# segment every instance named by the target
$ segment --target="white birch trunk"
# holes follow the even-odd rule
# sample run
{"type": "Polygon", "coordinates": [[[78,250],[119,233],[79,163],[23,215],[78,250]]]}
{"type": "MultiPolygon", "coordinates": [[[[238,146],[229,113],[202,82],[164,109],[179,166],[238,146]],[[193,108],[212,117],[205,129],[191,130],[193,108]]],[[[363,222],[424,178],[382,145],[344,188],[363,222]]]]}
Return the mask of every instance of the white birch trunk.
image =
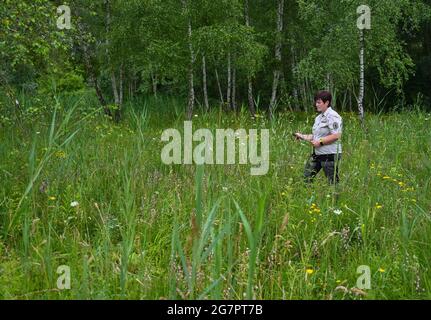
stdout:
{"type": "Polygon", "coordinates": [[[236,99],[236,69],[237,68],[233,67],[232,74],[232,108],[235,112],[237,110],[236,99]]]}
{"type": "Polygon", "coordinates": [[[221,105],[225,104],[224,103],[224,99],[222,90],[217,69],[215,69],[216,82],[217,82],[219,93],[221,105]]]}
{"type": "Polygon", "coordinates": [[[283,20],[284,4],[284,0],[278,0],[277,21],[277,38],[276,42],[275,55],[277,66],[274,72],[274,77],[273,81],[271,98],[269,110],[271,118],[273,115],[273,111],[275,107],[277,99],[277,91],[281,70],[280,71],[281,65],[281,46],[282,48],[281,40],[283,28],[283,20]]]}
{"type": "MultiPolygon", "coordinates": [[[[247,91],[248,97],[248,102],[249,110],[253,118],[254,117],[255,117],[256,112],[255,107],[253,93],[253,85],[252,78],[253,77],[249,76],[247,77],[248,83],[248,93],[247,91]]],[[[249,4],[248,0],[245,0],[244,7],[244,9],[245,23],[248,28],[250,25],[249,8],[249,4]]]]}
{"type": "Polygon", "coordinates": [[[360,64],[360,83],[359,87],[358,104],[358,111],[361,122],[361,125],[364,126],[364,107],[365,81],[364,54],[364,31],[360,29],[360,52],[359,56],[360,64]]]}
{"type": "Polygon", "coordinates": [[[205,55],[203,55],[202,58],[202,63],[203,81],[203,86],[204,102],[205,110],[208,111],[209,109],[208,95],[207,86],[207,79],[206,62],[205,55]]]}
{"type": "Polygon", "coordinates": [[[123,89],[124,73],[124,69],[123,64],[121,64],[120,68],[120,72],[119,89],[119,101],[120,107],[123,103],[123,89]]]}
{"type": "Polygon", "coordinates": [[[190,61],[188,73],[189,73],[189,91],[188,96],[187,115],[187,119],[191,120],[192,118],[194,106],[195,99],[194,86],[194,71],[193,71],[195,59],[192,41],[192,28],[190,14],[188,11],[188,5],[186,0],[182,0],[183,7],[184,11],[187,15],[188,23],[188,42],[190,57],[190,61]]]}
{"type": "Polygon", "coordinates": [[[117,106],[119,106],[120,105],[119,96],[117,88],[117,84],[115,72],[112,71],[111,74],[111,84],[114,97],[114,101],[117,106]]]}
{"type": "Polygon", "coordinates": [[[227,74],[228,81],[227,86],[227,107],[230,108],[231,108],[231,93],[232,83],[231,74],[232,76],[231,69],[231,55],[229,52],[228,57],[227,74]]]}

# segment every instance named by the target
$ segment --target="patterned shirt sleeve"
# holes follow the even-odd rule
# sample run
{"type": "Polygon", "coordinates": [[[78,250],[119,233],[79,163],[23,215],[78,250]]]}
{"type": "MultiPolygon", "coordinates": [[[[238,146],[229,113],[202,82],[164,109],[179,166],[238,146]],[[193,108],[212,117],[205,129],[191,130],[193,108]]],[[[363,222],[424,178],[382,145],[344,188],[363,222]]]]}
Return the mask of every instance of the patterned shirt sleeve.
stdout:
{"type": "Polygon", "coordinates": [[[342,121],[341,117],[337,116],[330,116],[332,117],[328,117],[328,127],[331,135],[332,134],[337,134],[342,132],[342,121]]]}

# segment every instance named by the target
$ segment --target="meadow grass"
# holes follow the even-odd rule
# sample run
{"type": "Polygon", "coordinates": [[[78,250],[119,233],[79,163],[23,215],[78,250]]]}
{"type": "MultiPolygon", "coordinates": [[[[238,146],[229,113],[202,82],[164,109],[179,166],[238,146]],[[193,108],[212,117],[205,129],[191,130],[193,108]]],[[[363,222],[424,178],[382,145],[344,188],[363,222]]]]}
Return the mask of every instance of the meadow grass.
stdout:
{"type": "Polygon", "coordinates": [[[56,112],[26,125],[2,127],[0,139],[0,298],[7,299],[399,299],[431,299],[431,146],[430,115],[419,110],[379,115],[366,114],[367,132],[363,132],[355,114],[343,113],[343,158],[340,165],[341,183],[335,188],[328,185],[321,172],[312,186],[304,185],[302,178],[304,165],[311,146],[292,140],[292,131],[309,132],[315,117],[313,113],[279,112],[272,121],[262,116],[252,120],[246,112],[224,114],[217,107],[207,114],[197,111],[193,119],[193,128],[270,128],[270,170],[266,176],[250,176],[250,165],[164,165],[159,158],[164,144],[160,139],[162,131],[168,128],[183,128],[183,108],[177,100],[161,98],[134,102],[126,106],[124,119],[117,125],[96,111],[83,113],[80,101],[57,103],[56,112]],[[65,264],[71,269],[71,289],[62,291],[57,288],[57,267],[65,264]],[[371,271],[371,289],[357,290],[357,268],[362,265],[369,266],[371,271]]]}

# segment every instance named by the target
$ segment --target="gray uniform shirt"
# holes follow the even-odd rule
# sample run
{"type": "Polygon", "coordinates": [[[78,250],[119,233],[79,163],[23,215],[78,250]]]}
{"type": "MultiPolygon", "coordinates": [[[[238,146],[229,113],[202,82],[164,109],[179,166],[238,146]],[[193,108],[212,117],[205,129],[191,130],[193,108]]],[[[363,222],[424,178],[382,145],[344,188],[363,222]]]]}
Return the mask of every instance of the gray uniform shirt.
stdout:
{"type": "MultiPolygon", "coordinates": [[[[324,112],[320,114],[316,117],[312,132],[313,132],[313,140],[320,141],[318,140],[332,134],[341,133],[342,131],[342,119],[340,115],[330,107],[324,112]]],[[[329,144],[315,148],[315,154],[317,155],[342,153],[341,142],[338,140],[330,144],[329,144]]]]}

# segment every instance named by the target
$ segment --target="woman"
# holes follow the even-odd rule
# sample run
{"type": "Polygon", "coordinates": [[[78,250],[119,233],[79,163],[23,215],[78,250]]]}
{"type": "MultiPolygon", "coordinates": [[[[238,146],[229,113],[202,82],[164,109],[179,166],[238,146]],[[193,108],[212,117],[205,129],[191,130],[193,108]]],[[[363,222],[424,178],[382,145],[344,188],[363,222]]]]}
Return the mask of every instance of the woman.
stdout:
{"type": "Polygon", "coordinates": [[[312,182],[317,173],[323,168],[325,174],[330,184],[339,183],[338,164],[341,159],[342,150],[340,141],[342,130],[342,117],[335,111],[331,108],[332,97],[331,93],[327,91],[321,91],[316,94],[314,98],[316,109],[320,113],[315,119],[311,135],[306,135],[299,133],[294,134],[297,139],[308,141],[313,145],[313,152],[308,161],[305,167],[304,174],[304,178],[307,183],[312,182]]]}

